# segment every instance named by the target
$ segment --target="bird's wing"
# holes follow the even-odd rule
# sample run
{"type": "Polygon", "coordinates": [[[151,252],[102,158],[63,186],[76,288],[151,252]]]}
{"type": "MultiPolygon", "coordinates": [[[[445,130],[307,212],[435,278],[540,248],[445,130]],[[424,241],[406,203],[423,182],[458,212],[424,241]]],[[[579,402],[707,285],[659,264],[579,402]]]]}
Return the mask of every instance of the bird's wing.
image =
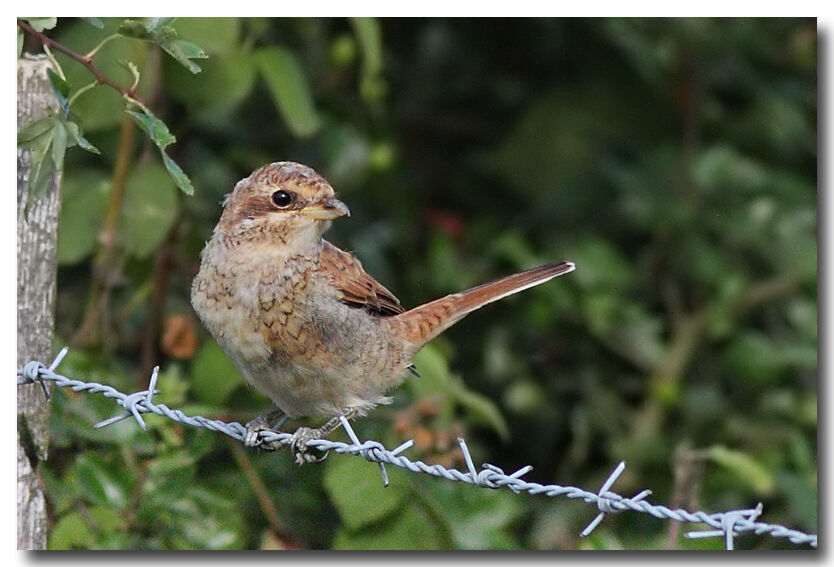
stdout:
{"type": "Polygon", "coordinates": [[[405,311],[397,298],[386,288],[365,272],[359,260],[350,254],[325,241],[320,258],[319,271],[342,295],[341,300],[349,306],[366,309],[381,316],[393,316],[405,311]]]}

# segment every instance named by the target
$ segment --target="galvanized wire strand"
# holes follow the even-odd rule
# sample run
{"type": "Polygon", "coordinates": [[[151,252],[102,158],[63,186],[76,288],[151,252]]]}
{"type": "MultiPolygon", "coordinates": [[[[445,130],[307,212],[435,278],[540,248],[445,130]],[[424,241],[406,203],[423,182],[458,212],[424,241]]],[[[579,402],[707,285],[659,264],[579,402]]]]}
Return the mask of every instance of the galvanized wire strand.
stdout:
{"type": "MultiPolygon", "coordinates": [[[[383,483],[389,484],[385,464],[449,480],[494,489],[507,488],[517,494],[524,492],[533,495],[579,499],[596,506],[599,512],[580,535],[588,536],[608,515],[628,510],[652,515],[657,518],[710,526],[709,530],[688,532],[685,536],[689,538],[724,537],[726,549],[733,549],[735,536],[749,533],[787,539],[797,545],[817,546],[817,534],[809,534],[780,525],[756,521],[763,511],[761,503],[754,508],[714,513],[674,509],[651,503],[646,499],[652,492],[645,490],[628,499],[609,490],[626,467],[624,462],[619,463],[597,493],[571,486],[547,485],[525,481],[521,477],[533,468],[528,465],[509,475],[490,463],[477,470],[464,440],[458,440],[467,470],[462,471],[412,460],[401,454],[413,445],[412,439],[391,450],[374,440],[360,441],[346,418],[342,417],[341,422],[351,443],[319,439],[306,441],[307,448],[358,456],[379,465],[383,483]]],[[[186,415],[180,410],[152,402],[160,367],[153,368],[148,390],[125,394],[108,385],[71,379],[56,373],[55,369],[69,350],[65,347],[49,366],[33,360],[17,370],[18,385],[40,383],[48,397],[47,382],[79,392],[96,393],[115,400],[126,412],[94,425],[99,428],[132,417],[147,431],[142,414],[153,413],[181,423],[222,433],[241,442],[245,439],[246,427],[239,423],[186,415]]],[[[266,444],[289,445],[292,434],[265,430],[257,433],[260,441],[266,444]]]]}

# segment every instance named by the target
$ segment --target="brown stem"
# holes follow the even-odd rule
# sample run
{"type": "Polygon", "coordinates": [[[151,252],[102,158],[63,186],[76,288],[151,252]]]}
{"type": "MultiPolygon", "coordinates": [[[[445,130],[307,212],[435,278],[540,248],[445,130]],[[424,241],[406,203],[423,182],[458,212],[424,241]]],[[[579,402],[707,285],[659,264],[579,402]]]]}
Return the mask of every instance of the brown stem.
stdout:
{"type": "Polygon", "coordinates": [[[179,218],[173,224],[165,240],[158,251],[154,265],[151,302],[149,315],[142,338],[141,351],[141,358],[139,376],[143,378],[149,376],[156,360],[156,346],[158,342],[159,331],[162,325],[162,319],[171,271],[173,252],[179,225],[179,218]]]}
{"type": "MultiPolygon", "coordinates": [[[[704,467],[704,458],[701,453],[692,449],[691,444],[687,441],[683,441],[676,448],[673,459],[674,487],[673,486],[671,509],[682,508],[693,509],[697,508],[700,482],[704,467]]],[[[669,525],[667,536],[667,549],[676,550],[679,546],[680,522],[672,521],[669,525]]]]}
{"type": "Polygon", "coordinates": [[[134,88],[126,89],[115,82],[104,74],[96,67],[92,64],[92,58],[78,53],[62,44],[35,30],[25,21],[18,19],[17,22],[20,27],[29,34],[36,38],[43,44],[45,44],[63,53],[69,57],[85,66],[96,78],[99,83],[109,86],[117,91],[124,97],[136,100],[142,102],[140,98],[136,96],[134,88]]]}
{"type": "Polygon", "coordinates": [[[254,493],[259,506],[267,521],[271,529],[280,539],[284,543],[293,549],[302,549],[299,543],[286,533],[282,527],[275,507],[270,497],[269,492],[249,459],[245,451],[237,442],[230,440],[228,441],[235,459],[244,474],[254,493]]]}
{"type": "Polygon", "coordinates": [[[115,279],[116,256],[115,252],[117,227],[121,212],[132,153],[135,122],[126,115],[123,119],[114,168],[112,188],[105,219],[99,238],[100,245],[93,262],[93,276],[87,303],[82,321],[71,342],[74,346],[86,346],[98,344],[102,338],[101,327],[107,315],[102,311],[103,301],[115,279]]]}

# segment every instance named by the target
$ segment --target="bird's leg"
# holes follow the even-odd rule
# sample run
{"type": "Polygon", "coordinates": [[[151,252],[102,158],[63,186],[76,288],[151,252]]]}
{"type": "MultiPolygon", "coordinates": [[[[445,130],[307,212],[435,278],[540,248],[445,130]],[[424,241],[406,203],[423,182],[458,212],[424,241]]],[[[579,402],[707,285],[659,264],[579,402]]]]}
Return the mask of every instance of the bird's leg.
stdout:
{"type": "Polygon", "coordinates": [[[281,447],[272,443],[263,443],[258,437],[259,432],[265,430],[275,430],[282,425],[288,418],[280,409],[276,408],[269,412],[262,414],[245,424],[246,431],[244,442],[245,446],[250,447],[258,447],[265,450],[276,450],[281,447]]]}
{"type": "MultiPolygon", "coordinates": [[[[300,427],[292,436],[290,443],[290,447],[291,451],[295,457],[295,462],[300,465],[307,463],[319,462],[327,458],[328,452],[324,452],[323,456],[317,457],[308,452],[307,442],[318,439],[324,438],[341,425],[340,415],[331,419],[319,428],[300,427]]],[[[348,409],[342,414],[346,419],[350,419],[358,413],[352,409],[348,409]]]]}

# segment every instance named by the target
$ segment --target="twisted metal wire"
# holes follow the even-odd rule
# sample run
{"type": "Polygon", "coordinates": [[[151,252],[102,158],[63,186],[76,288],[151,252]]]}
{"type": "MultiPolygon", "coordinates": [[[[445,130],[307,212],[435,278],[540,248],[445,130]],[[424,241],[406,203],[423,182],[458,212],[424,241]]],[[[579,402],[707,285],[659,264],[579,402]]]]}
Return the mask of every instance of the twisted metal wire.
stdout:
{"type": "MultiPolygon", "coordinates": [[[[307,447],[349,455],[357,455],[371,462],[378,463],[384,485],[389,485],[385,464],[449,480],[494,489],[507,488],[518,494],[523,492],[551,497],[563,496],[572,499],[579,499],[597,506],[599,513],[580,534],[587,537],[607,515],[629,510],[679,522],[705,524],[713,529],[685,533],[688,538],[724,537],[727,550],[733,550],[735,536],[749,533],[787,539],[795,544],[817,547],[817,535],[805,533],[785,526],[756,521],[763,511],[761,502],[754,508],[715,513],[674,509],[646,501],[651,491],[645,490],[628,499],[609,490],[625,468],[624,461],[619,464],[596,493],[572,486],[548,485],[525,481],[520,477],[532,470],[532,466],[526,466],[510,474],[491,464],[483,464],[481,470],[477,471],[464,439],[457,439],[468,470],[462,471],[412,460],[401,454],[415,443],[412,439],[391,450],[374,440],[360,441],[346,418],[341,417],[341,423],[351,443],[319,439],[306,441],[307,447]]],[[[153,368],[148,390],[125,394],[108,385],[71,379],[56,373],[55,369],[69,350],[65,346],[49,366],[33,360],[17,370],[18,385],[40,383],[48,397],[47,381],[80,392],[98,393],[115,400],[126,412],[94,425],[101,427],[132,417],[147,431],[142,414],[151,413],[164,416],[174,421],[222,433],[241,442],[246,438],[246,427],[239,423],[186,415],[180,410],[152,402],[160,367],[153,368]]],[[[258,432],[258,440],[265,444],[286,445],[291,442],[292,434],[264,430],[258,432]]]]}

